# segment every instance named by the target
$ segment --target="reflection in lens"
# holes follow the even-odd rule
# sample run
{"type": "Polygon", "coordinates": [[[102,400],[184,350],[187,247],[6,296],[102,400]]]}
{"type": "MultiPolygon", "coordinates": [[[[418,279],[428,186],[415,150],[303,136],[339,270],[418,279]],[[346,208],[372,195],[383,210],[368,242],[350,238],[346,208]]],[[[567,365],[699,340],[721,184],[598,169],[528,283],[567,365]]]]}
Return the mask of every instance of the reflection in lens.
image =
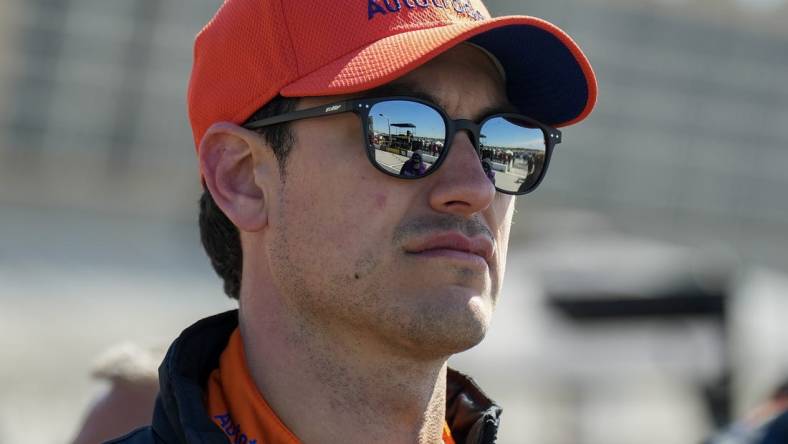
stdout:
{"type": "Polygon", "coordinates": [[[486,174],[498,189],[513,192],[523,192],[529,190],[539,178],[544,166],[546,151],[545,135],[541,129],[525,121],[510,117],[499,117],[488,119],[482,126],[480,144],[482,164],[486,174]]]}
{"type": "Polygon", "coordinates": [[[370,148],[373,152],[375,161],[380,167],[393,174],[405,177],[418,177],[427,173],[436,162],[443,148],[446,132],[444,120],[438,112],[429,106],[416,102],[401,100],[389,100],[373,105],[369,113],[369,130],[370,148]]]}

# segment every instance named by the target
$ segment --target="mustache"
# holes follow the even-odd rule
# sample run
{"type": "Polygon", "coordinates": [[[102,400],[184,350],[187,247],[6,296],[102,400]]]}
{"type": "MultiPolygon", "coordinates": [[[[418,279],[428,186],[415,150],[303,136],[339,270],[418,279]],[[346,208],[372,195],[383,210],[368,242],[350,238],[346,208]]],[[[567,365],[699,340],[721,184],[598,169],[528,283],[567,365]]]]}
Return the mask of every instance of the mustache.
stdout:
{"type": "Polygon", "coordinates": [[[399,244],[409,238],[433,232],[448,231],[457,231],[468,237],[473,237],[477,235],[482,234],[491,239],[494,239],[493,235],[489,228],[482,222],[476,218],[468,219],[459,216],[445,215],[426,215],[410,220],[402,224],[395,229],[393,237],[394,244],[399,244]]]}

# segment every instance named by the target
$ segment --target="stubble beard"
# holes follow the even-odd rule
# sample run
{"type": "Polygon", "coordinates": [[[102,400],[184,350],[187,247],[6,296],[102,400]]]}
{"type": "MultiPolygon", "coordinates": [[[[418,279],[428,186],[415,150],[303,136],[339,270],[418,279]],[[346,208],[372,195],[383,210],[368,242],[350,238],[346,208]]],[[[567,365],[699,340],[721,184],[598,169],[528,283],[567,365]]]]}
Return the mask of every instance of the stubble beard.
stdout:
{"type": "MultiPolygon", "coordinates": [[[[296,256],[288,230],[284,228],[270,254],[272,272],[280,293],[294,318],[296,330],[293,340],[344,341],[347,347],[348,338],[355,338],[357,343],[375,344],[382,349],[403,359],[428,360],[443,359],[477,345],[486,334],[495,297],[495,286],[486,285],[490,294],[477,296],[474,303],[460,303],[467,295],[454,294],[463,290],[459,287],[442,288],[432,291],[409,288],[396,288],[402,278],[398,273],[385,270],[397,270],[395,258],[387,260],[379,254],[382,249],[366,252],[347,269],[340,268],[334,272],[318,263],[317,255],[310,255],[302,249],[304,255],[296,256]]],[[[456,273],[461,283],[463,276],[469,280],[474,271],[458,269],[456,273]]]]}

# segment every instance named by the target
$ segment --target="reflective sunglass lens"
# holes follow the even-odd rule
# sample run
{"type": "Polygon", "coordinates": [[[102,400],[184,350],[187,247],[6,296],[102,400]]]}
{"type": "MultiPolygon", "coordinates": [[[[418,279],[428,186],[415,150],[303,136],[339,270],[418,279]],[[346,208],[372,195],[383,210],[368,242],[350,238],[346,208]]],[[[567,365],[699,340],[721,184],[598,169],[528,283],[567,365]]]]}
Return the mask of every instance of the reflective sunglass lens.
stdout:
{"type": "Polygon", "coordinates": [[[481,128],[480,147],[483,168],[486,174],[499,190],[511,193],[523,193],[529,191],[538,181],[544,166],[547,151],[545,134],[542,129],[527,121],[509,116],[498,116],[486,120],[481,128]]]}
{"type": "Polygon", "coordinates": [[[445,123],[439,112],[429,106],[416,102],[401,100],[388,100],[373,105],[369,110],[368,130],[373,158],[377,165],[389,173],[403,177],[418,177],[425,174],[433,167],[442,151],[446,133],[445,123]]]}

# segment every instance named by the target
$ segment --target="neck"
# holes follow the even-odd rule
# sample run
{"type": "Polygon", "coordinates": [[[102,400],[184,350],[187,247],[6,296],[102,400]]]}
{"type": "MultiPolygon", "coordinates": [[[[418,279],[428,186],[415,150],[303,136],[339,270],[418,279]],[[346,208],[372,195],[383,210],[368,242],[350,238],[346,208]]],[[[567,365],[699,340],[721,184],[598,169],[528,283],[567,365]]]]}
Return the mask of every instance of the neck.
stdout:
{"type": "Polygon", "coordinates": [[[239,321],[250,373],[261,393],[287,427],[304,443],[361,443],[376,442],[399,443],[441,443],[445,413],[446,379],[446,359],[424,360],[399,353],[364,332],[337,332],[309,322],[290,312],[276,295],[273,287],[262,290],[258,286],[255,296],[242,294],[239,321]]]}

